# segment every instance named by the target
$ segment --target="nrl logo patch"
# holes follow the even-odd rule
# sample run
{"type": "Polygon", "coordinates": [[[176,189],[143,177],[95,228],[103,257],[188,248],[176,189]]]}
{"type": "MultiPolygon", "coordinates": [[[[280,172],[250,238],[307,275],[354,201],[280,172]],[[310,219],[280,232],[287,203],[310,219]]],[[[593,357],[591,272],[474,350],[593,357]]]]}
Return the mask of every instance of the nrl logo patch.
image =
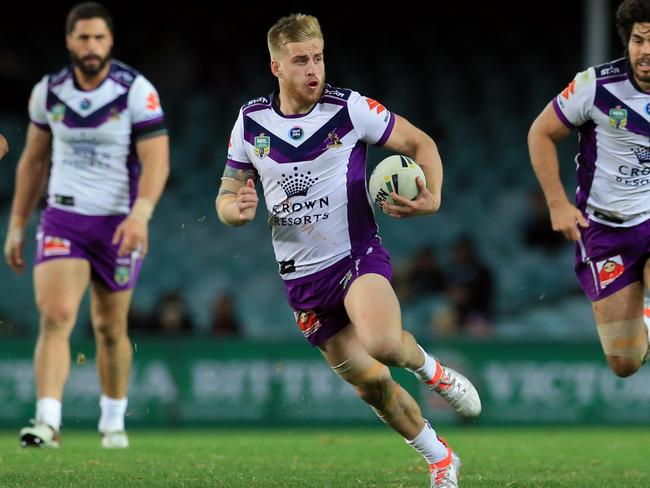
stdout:
{"type": "Polygon", "coordinates": [[[66,108],[64,104],[58,103],[60,104],[55,104],[52,108],[52,118],[53,122],[60,122],[64,117],[66,108]]]}
{"type": "Polygon", "coordinates": [[[618,107],[610,109],[609,113],[609,117],[610,125],[615,128],[620,129],[625,129],[627,124],[627,109],[622,109],[619,105],[618,107]]]}
{"type": "Polygon", "coordinates": [[[270,147],[271,143],[270,141],[270,137],[265,135],[264,133],[259,133],[261,134],[254,138],[254,151],[257,157],[262,158],[266,157],[270,152],[270,147]]]}

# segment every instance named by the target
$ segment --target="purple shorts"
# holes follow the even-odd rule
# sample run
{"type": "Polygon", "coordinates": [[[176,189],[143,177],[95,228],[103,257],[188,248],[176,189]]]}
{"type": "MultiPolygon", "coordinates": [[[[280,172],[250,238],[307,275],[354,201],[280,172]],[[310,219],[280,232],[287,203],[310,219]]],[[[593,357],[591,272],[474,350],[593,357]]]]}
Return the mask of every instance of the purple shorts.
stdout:
{"type": "Polygon", "coordinates": [[[54,208],[48,208],[43,212],[37,235],[37,248],[35,265],[54,259],[69,258],[77,258],[84,259],[90,263],[92,272],[92,279],[100,282],[112,291],[123,291],[134,287],[141,268],[142,260],[136,252],[126,256],[117,257],[119,246],[111,243],[116,227],[125,219],[125,215],[94,216],[82,215],[54,208]]]}
{"type": "Polygon", "coordinates": [[[392,276],[392,270],[388,253],[382,246],[379,239],[375,239],[352,251],[351,255],[316,273],[305,277],[284,281],[286,293],[289,305],[293,308],[297,324],[305,337],[314,347],[322,344],[349,324],[350,320],[344,306],[344,299],[353,281],[360,276],[370,273],[375,273],[383,276],[390,281],[392,276]]]}
{"type": "Polygon", "coordinates": [[[575,254],[575,271],[583,289],[590,300],[594,302],[610,296],[630,284],[638,281],[643,282],[643,270],[646,262],[650,256],[650,220],[635,226],[626,228],[606,226],[590,220],[588,228],[581,228],[581,240],[577,242],[575,254]]]}

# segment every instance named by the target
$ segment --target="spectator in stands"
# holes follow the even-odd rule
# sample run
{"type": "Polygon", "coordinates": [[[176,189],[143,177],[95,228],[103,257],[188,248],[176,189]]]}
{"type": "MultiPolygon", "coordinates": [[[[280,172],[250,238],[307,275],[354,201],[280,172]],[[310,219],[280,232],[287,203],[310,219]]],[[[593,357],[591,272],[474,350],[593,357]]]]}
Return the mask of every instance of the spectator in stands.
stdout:
{"type": "Polygon", "coordinates": [[[211,330],[213,335],[219,337],[232,337],[239,336],[241,332],[241,327],[235,311],[235,304],[232,295],[227,292],[221,294],[216,297],[214,302],[213,317],[211,325],[211,330]]]}
{"type": "Polygon", "coordinates": [[[528,246],[534,247],[550,253],[557,251],[560,247],[564,245],[565,241],[561,233],[553,231],[551,224],[550,214],[547,207],[543,193],[538,189],[534,189],[529,196],[529,210],[523,225],[523,232],[525,241],[528,246]]]}
{"type": "Polygon", "coordinates": [[[445,276],[446,286],[445,293],[450,305],[445,309],[438,311],[434,317],[434,326],[438,335],[455,335],[462,332],[477,336],[485,336],[490,334],[492,330],[493,280],[492,272],[480,259],[475,250],[474,242],[467,236],[462,236],[453,244],[451,261],[445,268],[445,276]]]}
{"type": "Polygon", "coordinates": [[[9,147],[6,139],[1,133],[0,135],[0,158],[1,160],[8,151],[9,151],[9,147]]]}
{"type": "Polygon", "coordinates": [[[192,320],[189,314],[184,300],[182,296],[179,292],[173,290],[164,293],[158,302],[152,318],[149,322],[151,327],[150,331],[161,332],[172,335],[181,334],[188,334],[192,332],[193,326],[192,320]]]}
{"type": "Polygon", "coordinates": [[[396,289],[400,298],[406,301],[415,301],[419,299],[430,297],[442,293],[445,288],[445,276],[436,258],[434,250],[432,246],[425,246],[418,250],[416,253],[396,275],[394,279],[396,289]]]}

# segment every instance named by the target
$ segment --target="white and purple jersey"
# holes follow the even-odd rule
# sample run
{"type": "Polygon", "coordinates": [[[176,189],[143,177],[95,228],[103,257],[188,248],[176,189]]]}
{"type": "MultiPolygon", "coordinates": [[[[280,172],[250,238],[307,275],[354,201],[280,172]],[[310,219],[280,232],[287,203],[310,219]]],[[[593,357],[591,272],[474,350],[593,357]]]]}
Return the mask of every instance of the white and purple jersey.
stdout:
{"type": "Polygon", "coordinates": [[[127,214],[137,194],[139,166],[135,143],[141,138],[165,133],[164,119],[157,92],[149,81],[133,69],[112,59],[109,74],[97,88],[86,92],[77,84],[71,66],[53,75],[46,75],[33,89],[29,104],[30,121],[40,128],[52,132],[52,164],[48,189],[48,206],[84,215],[104,215],[127,214]]]}
{"type": "Polygon", "coordinates": [[[576,75],[575,79],[552,101],[555,112],[564,124],[570,128],[578,127],[580,132],[580,151],[576,158],[578,187],[576,200],[578,208],[587,213],[591,219],[602,224],[618,227],[628,227],[636,225],[650,218],[650,94],[642,91],[634,80],[627,59],[621,59],[591,68],[576,75]]]}
{"type": "Polygon", "coordinates": [[[275,253],[283,280],[301,278],[322,270],[351,254],[351,250],[363,245],[378,234],[372,204],[366,188],[366,157],[368,144],[383,145],[391,134],[396,117],[379,103],[356,92],[326,85],[323,95],[310,112],[304,115],[286,116],[281,113],[276,102],[277,93],[251,101],[241,109],[231,135],[227,165],[235,169],[255,170],[259,175],[269,216],[275,253]]]}

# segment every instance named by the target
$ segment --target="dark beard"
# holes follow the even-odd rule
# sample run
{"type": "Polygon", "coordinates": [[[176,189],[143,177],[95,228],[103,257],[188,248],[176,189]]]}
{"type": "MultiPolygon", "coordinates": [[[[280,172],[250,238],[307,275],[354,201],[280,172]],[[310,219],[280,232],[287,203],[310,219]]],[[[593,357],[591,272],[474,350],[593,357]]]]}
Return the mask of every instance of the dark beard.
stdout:
{"type": "Polygon", "coordinates": [[[99,64],[95,67],[85,64],[85,58],[81,58],[77,56],[71,52],[70,57],[73,65],[77,67],[85,76],[89,77],[93,77],[99,74],[109,61],[110,57],[110,51],[106,57],[102,58],[98,56],[92,56],[99,60],[99,64]]]}

